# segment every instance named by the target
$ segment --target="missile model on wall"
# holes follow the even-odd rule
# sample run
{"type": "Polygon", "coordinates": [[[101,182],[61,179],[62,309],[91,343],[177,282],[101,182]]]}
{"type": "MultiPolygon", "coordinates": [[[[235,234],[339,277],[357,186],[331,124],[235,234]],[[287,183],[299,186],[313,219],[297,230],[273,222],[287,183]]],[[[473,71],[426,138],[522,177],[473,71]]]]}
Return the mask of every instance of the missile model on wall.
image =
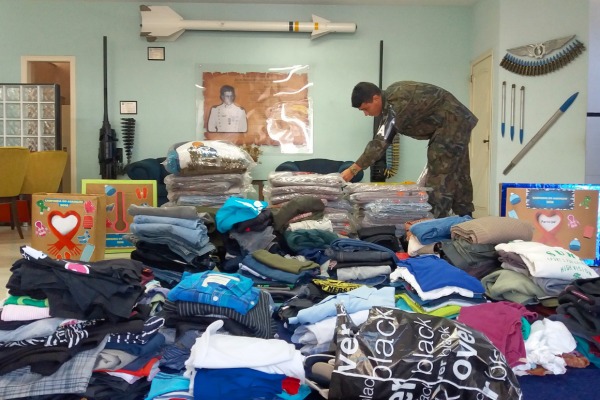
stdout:
{"type": "Polygon", "coordinates": [[[284,22],[254,21],[217,21],[195,20],[186,20],[168,6],[151,6],[141,5],[140,9],[142,22],[140,36],[146,37],[148,42],[161,41],[174,41],[187,30],[234,31],[292,32],[311,32],[311,40],[332,32],[343,33],[354,33],[357,27],[355,23],[335,23],[315,15],[312,16],[313,22],[307,22],[292,21],[284,22]]]}

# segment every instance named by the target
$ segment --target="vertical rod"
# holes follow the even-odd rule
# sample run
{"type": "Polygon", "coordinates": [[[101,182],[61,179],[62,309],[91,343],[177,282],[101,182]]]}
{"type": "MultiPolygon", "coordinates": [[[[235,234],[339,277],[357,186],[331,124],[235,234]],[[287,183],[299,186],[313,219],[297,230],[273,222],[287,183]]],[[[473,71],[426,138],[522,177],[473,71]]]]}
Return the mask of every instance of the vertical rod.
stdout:
{"type": "Polygon", "coordinates": [[[506,81],[502,81],[502,93],[501,114],[501,134],[504,138],[505,130],[506,108],[506,81]]]}
{"type": "Polygon", "coordinates": [[[511,91],[511,119],[510,136],[512,142],[514,138],[514,128],[515,108],[515,84],[512,84],[511,91]]]}
{"type": "MultiPolygon", "coordinates": [[[[385,170],[387,166],[386,159],[386,154],[384,154],[381,159],[377,160],[374,165],[370,169],[370,182],[385,182],[385,170]]],[[[379,53],[379,79],[378,83],[381,90],[382,88],[383,61],[383,40],[380,40],[379,53]]],[[[382,116],[374,117],[373,124],[373,136],[375,136],[380,124],[381,124],[382,116]]]]}
{"type": "Polygon", "coordinates": [[[380,43],[379,65],[379,88],[382,89],[382,84],[383,64],[383,40],[381,40],[380,43]]]}
{"type": "Polygon", "coordinates": [[[521,94],[520,99],[520,118],[519,135],[519,139],[521,145],[523,143],[524,135],[524,109],[525,91],[525,87],[521,85],[520,94],[521,94]]]}
{"type": "Polygon", "coordinates": [[[108,108],[107,97],[108,93],[107,86],[107,36],[103,36],[103,71],[104,89],[103,87],[104,93],[103,91],[104,97],[104,121],[108,121],[108,108]]]}

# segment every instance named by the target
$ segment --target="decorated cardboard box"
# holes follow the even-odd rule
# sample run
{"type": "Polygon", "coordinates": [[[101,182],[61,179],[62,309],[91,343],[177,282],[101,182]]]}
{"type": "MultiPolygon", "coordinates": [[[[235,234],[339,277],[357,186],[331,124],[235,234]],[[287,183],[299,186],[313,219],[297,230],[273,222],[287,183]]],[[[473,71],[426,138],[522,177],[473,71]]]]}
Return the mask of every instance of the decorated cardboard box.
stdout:
{"type": "Polygon", "coordinates": [[[86,261],[98,261],[104,259],[106,230],[105,221],[106,197],[102,195],[95,195],[60,193],[37,193],[32,195],[32,247],[47,254],[56,259],[68,259],[86,261]]]}
{"type": "Polygon", "coordinates": [[[134,244],[127,240],[125,236],[131,233],[130,226],[133,221],[133,217],[128,212],[129,205],[149,206],[156,207],[157,201],[157,188],[155,180],[136,180],[84,179],[82,182],[82,193],[95,194],[106,196],[106,207],[105,218],[106,234],[105,247],[107,253],[111,253],[130,252],[135,249],[134,244]]]}

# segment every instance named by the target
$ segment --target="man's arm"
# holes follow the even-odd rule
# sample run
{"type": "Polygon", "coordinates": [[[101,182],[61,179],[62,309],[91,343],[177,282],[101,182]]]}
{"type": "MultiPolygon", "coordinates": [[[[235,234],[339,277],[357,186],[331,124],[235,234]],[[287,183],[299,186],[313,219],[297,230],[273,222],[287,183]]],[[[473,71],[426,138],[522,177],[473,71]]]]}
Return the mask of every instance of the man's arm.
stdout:
{"type": "Polygon", "coordinates": [[[342,178],[347,182],[356,176],[362,169],[355,163],[348,168],[341,173],[342,178]]]}
{"type": "Polygon", "coordinates": [[[383,139],[376,137],[369,142],[366,146],[365,149],[361,155],[357,160],[356,163],[361,169],[365,169],[371,166],[378,160],[382,158],[385,154],[386,150],[390,143],[383,139]]]}
{"type": "Polygon", "coordinates": [[[389,143],[380,138],[375,138],[369,142],[362,154],[354,164],[344,171],[342,173],[342,177],[345,181],[349,181],[362,170],[368,168],[378,160],[383,157],[389,144],[389,143]]]}

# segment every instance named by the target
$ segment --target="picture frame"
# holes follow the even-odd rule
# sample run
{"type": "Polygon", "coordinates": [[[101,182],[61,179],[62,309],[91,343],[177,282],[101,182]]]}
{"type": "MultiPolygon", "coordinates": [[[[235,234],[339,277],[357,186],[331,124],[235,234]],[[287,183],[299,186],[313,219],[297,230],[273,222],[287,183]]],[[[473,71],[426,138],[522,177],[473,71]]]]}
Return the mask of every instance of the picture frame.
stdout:
{"type": "Polygon", "coordinates": [[[120,101],[120,113],[123,114],[137,114],[137,101],[120,101]]]}
{"type": "Polygon", "coordinates": [[[153,61],[164,61],[165,59],[165,47],[148,47],[147,50],[147,59],[153,61]]]}
{"type": "Polygon", "coordinates": [[[310,73],[311,69],[309,65],[274,66],[264,65],[230,65],[200,64],[197,69],[196,82],[196,129],[197,137],[207,140],[225,140],[240,146],[259,146],[264,155],[273,154],[313,154],[313,117],[312,96],[313,84],[310,73]],[[235,105],[227,111],[221,109],[228,99],[235,105]]]}

